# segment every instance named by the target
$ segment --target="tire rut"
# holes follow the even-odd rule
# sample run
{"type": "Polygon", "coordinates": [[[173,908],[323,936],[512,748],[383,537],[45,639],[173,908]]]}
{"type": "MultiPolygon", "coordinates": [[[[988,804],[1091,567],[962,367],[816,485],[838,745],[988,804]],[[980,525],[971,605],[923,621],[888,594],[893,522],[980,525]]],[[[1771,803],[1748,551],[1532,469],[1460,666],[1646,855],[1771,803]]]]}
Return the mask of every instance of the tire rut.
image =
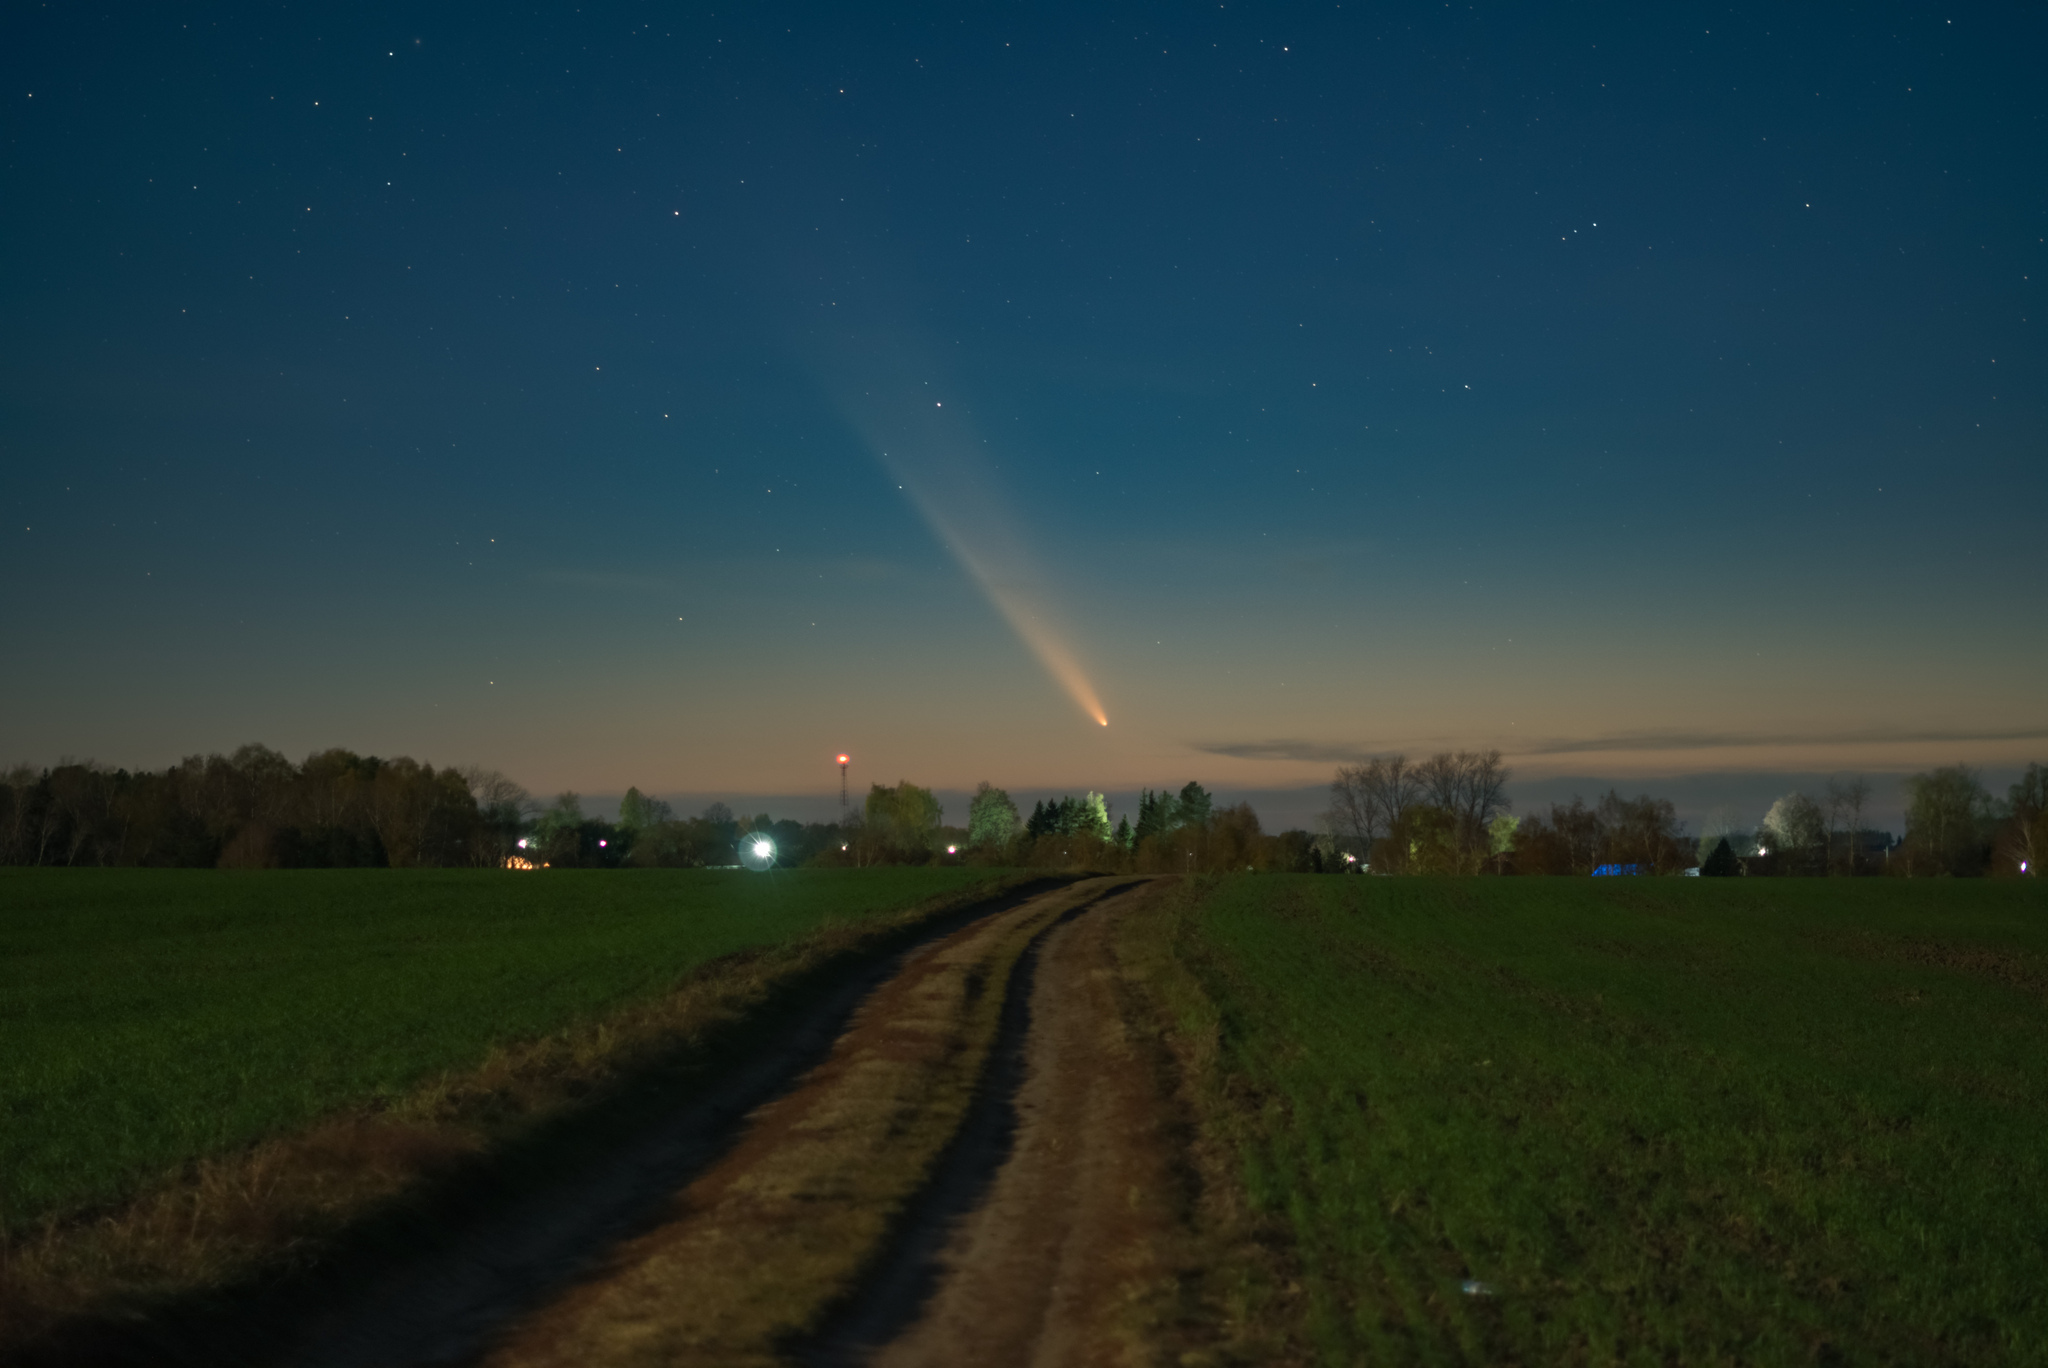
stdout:
{"type": "Polygon", "coordinates": [[[740,1142],[670,1201],[667,1221],[617,1248],[587,1280],[512,1328],[485,1360],[493,1368],[567,1368],[570,1364],[787,1363],[791,1341],[839,1307],[871,1302],[865,1281],[918,1261],[930,1233],[973,1199],[997,1164],[1028,1022],[1033,951],[1054,928],[1118,890],[1120,881],[1100,880],[1037,898],[929,946],[865,1001],[846,1032],[797,1089],[754,1113],[740,1142]]]}
{"type": "Polygon", "coordinates": [[[1161,1091],[1147,1024],[1138,1019],[1114,944],[1119,915],[1139,891],[1055,927],[1040,942],[1000,1105],[1006,1124],[1002,1144],[978,1156],[977,1181],[922,1210],[867,1299],[853,1304],[833,1332],[795,1356],[807,1365],[874,1364],[878,1368],[934,1368],[969,1362],[989,1368],[1051,1368],[1158,1360],[1176,1311],[1186,1188],[1177,1178],[1173,1110],[1161,1091]]]}
{"type": "Polygon", "coordinates": [[[785,1355],[808,1368],[839,1368],[864,1363],[914,1322],[938,1286],[944,1271],[940,1259],[959,1221],[980,1204],[1010,1157],[1019,1123],[1018,1094],[1025,1078],[1032,1021],[1032,999],[1039,960],[1048,939],[1063,927],[1133,885],[1123,883],[1070,910],[1035,935],[1010,972],[997,1037],[968,1113],[927,1183],[910,1204],[870,1273],[819,1331],[785,1347],[785,1355]]]}

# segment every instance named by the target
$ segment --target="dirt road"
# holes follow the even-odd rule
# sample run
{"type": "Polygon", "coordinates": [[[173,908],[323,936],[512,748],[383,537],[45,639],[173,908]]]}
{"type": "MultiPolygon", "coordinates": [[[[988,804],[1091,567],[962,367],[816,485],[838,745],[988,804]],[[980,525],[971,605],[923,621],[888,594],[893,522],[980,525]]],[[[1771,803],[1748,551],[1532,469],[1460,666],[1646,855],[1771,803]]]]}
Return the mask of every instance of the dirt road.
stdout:
{"type": "Polygon", "coordinates": [[[1108,960],[1107,924],[1132,883],[1095,880],[1038,899],[965,929],[915,958],[866,1002],[828,1057],[799,1087],[757,1112],[740,1143],[677,1198],[665,1223],[619,1248],[599,1275],[518,1325],[485,1361],[494,1368],[691,1363],[1077,1363],[1114,1360],[1133,1289],[1156,1277],[1144,1235],[1163,1187],[1157,1159],[1156,1108],[1122,1026],[1108,960]]]}
{"type": "Polygon", "coordinates": [[[1021,1085],[1015,1095],[1016,1132],[991,1180],[973,1208],[948,1224],[931,1293],[894,1334],[868,1345],[844,1335],[833,1347],[842,1358],[861,1357],[888,1368],[971,1363],[999,1368],[1142,1361],[1154,1306],[1167,1294],[1173,1276],[1165,1258],[1176,1226],[1176,1179],[1154,1072],[1127,1017],[1110,938],[1120,905],[1113,899],[1047,934],[1031,990],[1021,1085]]]}

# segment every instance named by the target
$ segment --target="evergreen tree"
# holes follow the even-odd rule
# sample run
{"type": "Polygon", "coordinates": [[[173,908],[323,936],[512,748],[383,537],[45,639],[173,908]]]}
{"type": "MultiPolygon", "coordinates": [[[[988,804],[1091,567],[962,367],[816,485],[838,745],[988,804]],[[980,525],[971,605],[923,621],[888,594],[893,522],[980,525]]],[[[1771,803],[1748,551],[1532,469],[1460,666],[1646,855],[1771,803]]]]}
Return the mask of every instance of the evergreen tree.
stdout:
{"type": "Polygon", "coordinates": [[[1117,847],[1124,850],[1129,850],[1133,848],[1135,838],[1129,817],[1127,815],[1120,819],[1114,835],[1114,841],[1117,847]]]}
{"type": "Polygon", "coordinates": [[[1213,800],[1211,795],[1196,782],[1190,781],[1182,790],[1175,804],[1176,826],[1206,826],[1210,820],[1213,800]]]}
{"type": "Polygon", "coordinates": [[[1145,840],[1160,835],[1164,829],[1161,810],[1161,799],[1156,797],[1148,787],[1141,792],[1138,821],[1133,834],[1133,846],[1145,840]]]}
{"type": "Polygon", "coordinates": [[[1063,795],[1052,807],[1053,819],[1053,829],[1056,834],[1067,836],[1075,834],[1078,826],[1078,806],[1072,798],[1063,795]]]}
{"type": "Polygon", "coordinates": [[[1104,841],[1111,840],[1112,830],[1104,795],[1090,790],[1086,795],[1075,803],[1075,828],[1078,833],[1088,835],[1104,841]]]}
{"type": "Polygon", "coordinates": [[[1026,835],[1034,839],[1044,836],[1052,830],[1054,818],[1049,812],[1043,799],[1035,803],[1033,812],[1026,825],[1026,835]]]}

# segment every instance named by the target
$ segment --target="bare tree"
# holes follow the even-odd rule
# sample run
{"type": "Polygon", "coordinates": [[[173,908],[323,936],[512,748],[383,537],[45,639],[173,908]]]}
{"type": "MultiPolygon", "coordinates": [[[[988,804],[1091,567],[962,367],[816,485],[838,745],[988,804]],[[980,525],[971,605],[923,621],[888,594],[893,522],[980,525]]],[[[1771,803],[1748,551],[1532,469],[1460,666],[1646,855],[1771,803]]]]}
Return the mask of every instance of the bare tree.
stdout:
{"type": "Polygon", "coordinates": [[[1827,786],[1827,808],[1829,819],[1829,842],[1832,853],[1838,832],[1844,835],[1846,873],[1852,876],[1857,873],[1857,862],[1861,847],[1862,815],[1871,793],[1871,785],[1864,778],[1857,776],[1846,781],[1830,780],[1827,786]]]}
{"type": "Polygon", "coordinates": [[[2033,762],[2019,780],[2008,789],[2007,818],[2001,840],[2001,853],[2017,873],[2039,877],[2044,855],[2048,855],[2048,769],[2033,762]]]}
{"type": "Polygon", "coordinates": [[[1380,804],[1381,814],[1388,825],[1399,822],[1422,795],[1422,787],[1417,770],[1409,765],[1404,754],[1375,758],[1368,766],[1369,775],[1380,804]]]}
{"type": "Polygon", "coordinates": [[[1351,843],[1360,858],[1368,858],[1373,841],[1380,835],[1383,819],[1375,785],[1372,781],[1368,766],[1345,766],[1338,769],[1331,785],[1332,806],[1328,816],[1333,835],[1343,842],[1351,843]]]}
{"type": "Polygon", "coordinates": [[[1961,764],[1907,777],[1905,784],[1908,800],[1906,846],[1909,873],[1973,874],[1981,872],[1982,857],[1992,842],[1988,830],[1993,807],[1975,769],[1961,764]]]}
{"type": "Polygon", "coordinates": [[[1421,790],[1429,803],[1452,819],[1452,835],[1461,868],[1475,873],[1491,850],[1489,823],[1510,805],[1505,795],[1505,785],[1510,773],[1497,750],[1439,752],[1417,766],[1414,772],[1421,790]]]}
{"type": "Polygon", "coordinates": [[[1341,767],[1332,785],[1332,824],[1335,835],[1358,843],[1360,856],[1369,857],[1373,843],[1380,835],[1398,824],[1424,794],[1420,766],[1411,766],[1404,755],[1374,757],[1364,765],[1341,767]]]}
{"type": "Polygon", "coordinates": [[[1502,763],[1502,754],[1497,748],[1481,752],[1460,752],[1459,759],[1464,771],[1465,816],[1476,828],[1488,828],[1495,816],[1513,807],[1505,792],[1505,785],[1513,772],[1502,763]]]}
{"type": "Polygon", "coordinates": [[[37,772],[26,763],[19,763],[8,768],[0,777],[0,786],[6,793],[6,833],[4,846],[0,846],[0,859],[10,863],[25,863],[31,799],[39,780],[37,772]]]}
{"type": "Polygon", "coordinates": [[[1447,813],[1456,814],[1463,810],[1464,768],[1459,754],[1445,751],[1433,755],[1416,766],[1414,771],[1423,795],[1431,805],[1447,813]]]}
{"type": "Polygon", "coordinates": [[[510,806],[524,811],[531,803],[530,793],[520,785],[499,771],[468,764],[457,771],[468,790],[480,807],[510,806]]]}

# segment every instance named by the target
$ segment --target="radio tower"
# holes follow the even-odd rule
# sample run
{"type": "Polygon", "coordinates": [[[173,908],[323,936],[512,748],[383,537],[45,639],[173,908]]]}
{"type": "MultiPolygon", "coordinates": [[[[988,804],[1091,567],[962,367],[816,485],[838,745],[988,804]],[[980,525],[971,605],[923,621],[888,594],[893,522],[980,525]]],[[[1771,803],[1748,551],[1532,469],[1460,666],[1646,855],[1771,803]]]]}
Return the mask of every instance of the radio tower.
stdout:
{"type": "Polygon", "coordinates": [[[847,769],[849,762],[849,756],[842,753],[837,756],[837,762],[841,772],[841,797],[842,819],[846,816],[848,806],[847,779],[847,769]]]}

